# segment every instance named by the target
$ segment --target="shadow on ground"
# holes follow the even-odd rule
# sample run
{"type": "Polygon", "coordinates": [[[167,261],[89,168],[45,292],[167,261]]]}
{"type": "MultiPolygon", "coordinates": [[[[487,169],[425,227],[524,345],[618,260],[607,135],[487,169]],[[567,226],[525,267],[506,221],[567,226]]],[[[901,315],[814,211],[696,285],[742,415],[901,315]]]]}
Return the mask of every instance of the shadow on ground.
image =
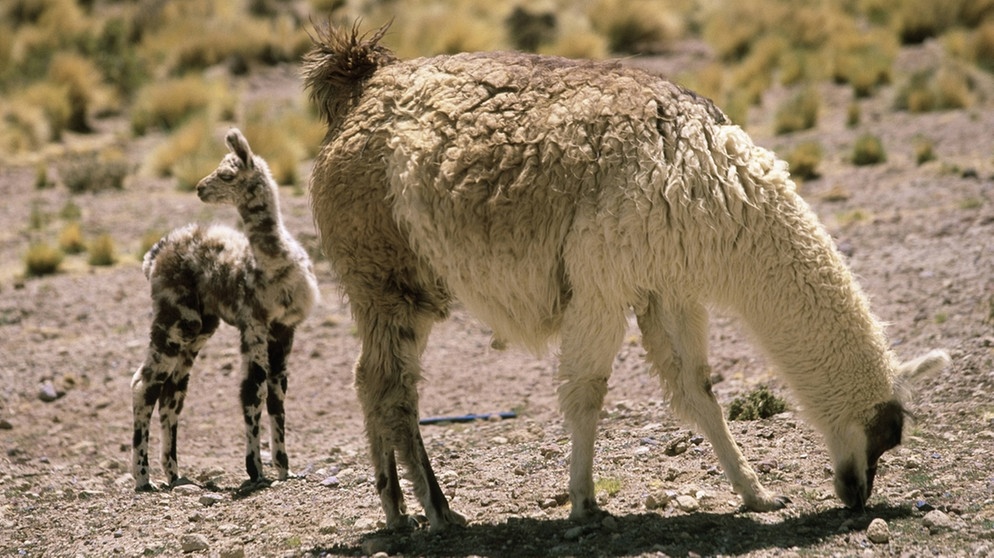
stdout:
{"type": "Polygon", "coordinates": [[[527,518],[512,518],[501,524],[476,524],[432,535],[424,529],[407,532],[380,531],[362,536],[358,544],[310,549],[313,554],[366,555],[382,551],[392,555],[533,557],[560,556],[628,556],[660,552],[669,555],[687,555],[690,551],[700,555],[740,554],[758,550],[796,547],[800,549],[818,544],[846,530],[865,530],[872,518],[879,517],[889,521],[913,515],[910,508],[883,505],[860,513],[838,508],[800,516],[773,523],[759,521],[762,516],[749,513],[731,514],[699,513],[675,517],[666,517],[652,513],[644,513],[614,516],[614,522],[581,523],[568,520],[547,520],[527,518]]]}

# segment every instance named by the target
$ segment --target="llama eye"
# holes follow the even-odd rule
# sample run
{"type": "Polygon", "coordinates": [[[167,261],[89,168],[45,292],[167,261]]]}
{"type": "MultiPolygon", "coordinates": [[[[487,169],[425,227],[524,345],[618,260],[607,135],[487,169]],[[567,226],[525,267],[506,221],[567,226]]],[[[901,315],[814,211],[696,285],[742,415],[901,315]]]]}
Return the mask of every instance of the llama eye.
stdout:
{"type": "Polygon", "coordinates": [[[232,181],[235,177],[236,176],[232,173],[228,172],[223,172],[219,174],[219,178],[220,178],[224,181],[228,182],[232,181]]]}

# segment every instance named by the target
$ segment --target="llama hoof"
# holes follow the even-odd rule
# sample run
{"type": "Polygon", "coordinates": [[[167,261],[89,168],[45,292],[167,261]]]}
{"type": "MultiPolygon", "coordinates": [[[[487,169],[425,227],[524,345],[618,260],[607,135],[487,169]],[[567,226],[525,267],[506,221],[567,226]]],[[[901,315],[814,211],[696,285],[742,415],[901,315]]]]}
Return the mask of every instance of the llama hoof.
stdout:
{"type": "Polygon", "coordinates": [[[256,479],[249,479],[243,482],[235,492],[236,497],[243,497],[255,492],[271,486],[272,480],[265,477],[260,477],[256,479]]]}
{"type": "Polygon", "coordinates": [[[402,514],[387,522],[386,529],[392,531],[406,531],[415,530],[428,523],[427,517],[420,515],[414,515],[402,514]]]}
{"type": "Polygon", "coordinates": [[[170,482],[168,485],[168,489],[171,490],[179,486],[192,485],[199,486],[198,484],[186,477],[178,477],[170,482]]]}
{"type": "Polygon", "coordinates": [[[743,511],[766,512],[779,510],[784,508],[790,503],[790,499],[784,495],[774,495],[762,498],[757,498],[751,501],[745,502],[742,507],[743,511]]]}
{"type": "Polygon", "coordinates": [[[586,521],[592,519],[597,519],[602,517],[607,514],[599,508],[595,501],[591,498],[586,498],[581,501],[573,505],[569,519],[575,521],[586,521]]]}
{"type": "Polygon", "coordinates": [[[466,518],[462,515],[450,509],[448,509],[442,512],[440,521],[431,522],[429,526],[429,531],[435,533],[444,531],[453,526],[460,527],[464,527],[468,524],[466,518]]]}
{"type": "Polygon", "coordinates": [[[147,492],[145,493],[157,492],[160,490],[153,482],[147,482],[143,484],[136,485],[135,492],[140,493],[147,492]]]}

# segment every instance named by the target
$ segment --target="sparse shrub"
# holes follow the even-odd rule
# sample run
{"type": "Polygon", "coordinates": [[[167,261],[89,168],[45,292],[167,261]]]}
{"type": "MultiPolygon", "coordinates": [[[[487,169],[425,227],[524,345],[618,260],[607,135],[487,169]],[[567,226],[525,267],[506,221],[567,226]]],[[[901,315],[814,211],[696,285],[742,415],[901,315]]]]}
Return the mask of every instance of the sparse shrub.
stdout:
{"type": "Polygon", "coordinates": [[[936,156],[934,150],[934,145],[932,141],[926,138],[919,136],[914,140],[914,152],[916,163],[920,165],[930,161],[935,160],[936,156]]]}
{"type": "Polygon", "coordinates": [[[59,217],[66,221],[78,221],[82,216],[82,210],[72,199],[68,199],[59,212],[59,217]]]}
{"type": "Polygon", "coordinates": [[[799,144],[786,154],[785,158],[788,163],[791,175],[803,179],[809,179],[820,176],[817,170],[822,158],[822,148],[819,142],[813,141],[808,141],[799,144]]]}
{"type": "Polygon", "coordinates": [[[899,36],[903,44],[915,44],[920,43],[929,38],[939,35],[951,22],[955,9],[944,3],[931,0],[903,0],[898,3],[896,17],[899,36]]]}
{"type": "Polygon", "coordinates": [[[665,6],[644,0],[598,0],[588,13],[595,29],[607,38],[609,50],[614,53],[642,54],[662,52],[683,34],[681,20],[668,11],[665,6]]]}
{"type": "Polygon", "coordinates": [[[120,151],[111,149],[100,152],[86,152],[69,155],[57,165],[60,177],[71,193],[96,192],[106,190],[122,190],[125,179],[131,170],[131,166],[120,151]]]}
{"type": "Polygon", "coordinates": [[[102,82],[102,74],[95,64],[91,60],[74,53],[61,52],[54,55],[50,64],[48,72],[48,79],[53,83],[63,86],[69,108],[68,118],[66,122],[66,128],[71,131],[86,133],[92,131],[88,121],[88,111],[101,95],[107,95],[102,82]]]}
{"type": "Polygon", "coordinates": [[[863,32],[853,29],[834,38],[830,48],[831,56],[831,76],[838,83],[849,83],[853,88],[854,94],[858,97],[867,97],[873,94],[877,87],[891,81],[892,67],[898,48],[894,37],[882,30],[863,32]]]}
{"type": "Polygon", "coordinates": [[[93,266],[110,266],[116,263],[117,259],[115,245],[112,237],[108,234],[101,234],[94,239],[90,245],[88,250],[89,254],[88,263],[93,266]]]}
{"type": "Polygon", "coordinates": [[[61,231],[59,237],[59,247],[65,254],[77,254],[86,250],[86,245],[83,236],[81,227],[78,222],[70,222],[61,231]]]}
{"type": "Polygon", "coordinates": [[[994,70],[994,18],[979,26],[974,34],[972,49],[974,61],[979,65],[989,71],[994,70]]]}
{"type": "Polygon", "coordinates": [[[57,272],[61,264],[64,257],[63,253],[58,249],[46,243],[35,243],[30,245],[25,255],[25,272],[27,276],[34,277],[52,274],[57,272]]]}
{"type": "Polygon", "coordinates": [[[39,231],[45,228],[51,219],[50,213],[45,212],[42,201],[34,200],[31,204],[31,208],[29,214],[29,222],[28,224],[29,230],[34,230],[39,231]]]}
{"type": "Polygon", "coordinates": [[[813,128],[817,123],[820,104],[820,98],[816,90],[812,87],[806,87],[787,100],[777,111],[775,118],[775,133],[780,134],[789,133],[813,128]]]}
{"type": "Polygon", "coordinates": [[[973,84],[961,67],[947,64],[937,71],[932,69],[924,70],[912,74],[904,85],[899,90],[895,98],[895,108],[915,113],[949,109],[966,108],[973,104],[973,84]]]}
{"type": "Polygon", "coordinates": [[[939,109],[956,109],[970,107],[973,103],[973,83],[964,70],[960,66],[946,65],[939,69],[935,85],[939,109]]]}
{"type": "Polygon", "coordinates": [[[848,105],[846,113],[846,126],[849,128],[854,128],[859,125],[861,118],[861,110],[859,104],[854,101],[848,105]]]}
{"type": "Polygon", "coordinates": [[[728,416],[729,420],[754,420],[765,419],[786,411],[787,406],[785,400],[769,391],[768,386],[760,386],[743,397],[737,397],[730,403],[728,416]]]}
{"type": "Polygon", "coordinates": [[[34,186],[38,191],[49,187],[50,183],[48,179],[48,175],[47,166],[43,161],[35,165],[35,173],[34,186]]]}
{"type": "Polygon", "coordinates": [[[206,81],[195,75],[148,84],[139,91],[131,113],[131,129],[140,136],[150,128],[157,127],[170,131],[178,127],[193,115],[214,112],[219,118],[229,119],[233,116],[235,99],[226,86],[221,81],[206,81]]]}
{"type": "Polygon", "coordinates": [[[537,52],[541,45],[551,43],[556,37],[556,16],[554,12],[534,12],[519,5],[514,8],[511,13],[504,21],[511,42],[516,49],[529,52],[537,52]]]}
{"type": "Polygon", "coordinates": [[[878,137],[871,134],[864,134],[857,138],[853,148],[852,163],[858,166],[877,164],[886,161],[886,154],[882,142],[878,137]]]}

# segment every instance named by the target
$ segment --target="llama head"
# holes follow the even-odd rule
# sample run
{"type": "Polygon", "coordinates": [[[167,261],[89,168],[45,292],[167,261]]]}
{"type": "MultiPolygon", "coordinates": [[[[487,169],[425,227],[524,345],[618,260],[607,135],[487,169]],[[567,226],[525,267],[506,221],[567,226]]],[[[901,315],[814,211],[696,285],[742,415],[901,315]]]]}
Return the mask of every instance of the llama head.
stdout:
{"type": "Polygon", "coordinates": [[[910,384],[919,378],[943,369],[951,360],[945,351],[933,351],[923,356],[898,366],[895,379],[895,395],[893,399],[877,403],[868,410],[833,432],[829,444],[835,467],[835,492],[847,507],[861,510],[871,494],[879,460],[882,454],[900,444],[906,412],[902,402],[910,384]]]}
{"type": "Polygon", "coordinates": [[[254,155],[246,138],[237,128],[232,128],[227,134],[225,140],[230,152],[222,160],[217,169],[198,183],[196,187],[198,197],[203,201],[209,203],[229,204],[240,206],[271,188],[274,181],[264,160],[254,155]]]}

